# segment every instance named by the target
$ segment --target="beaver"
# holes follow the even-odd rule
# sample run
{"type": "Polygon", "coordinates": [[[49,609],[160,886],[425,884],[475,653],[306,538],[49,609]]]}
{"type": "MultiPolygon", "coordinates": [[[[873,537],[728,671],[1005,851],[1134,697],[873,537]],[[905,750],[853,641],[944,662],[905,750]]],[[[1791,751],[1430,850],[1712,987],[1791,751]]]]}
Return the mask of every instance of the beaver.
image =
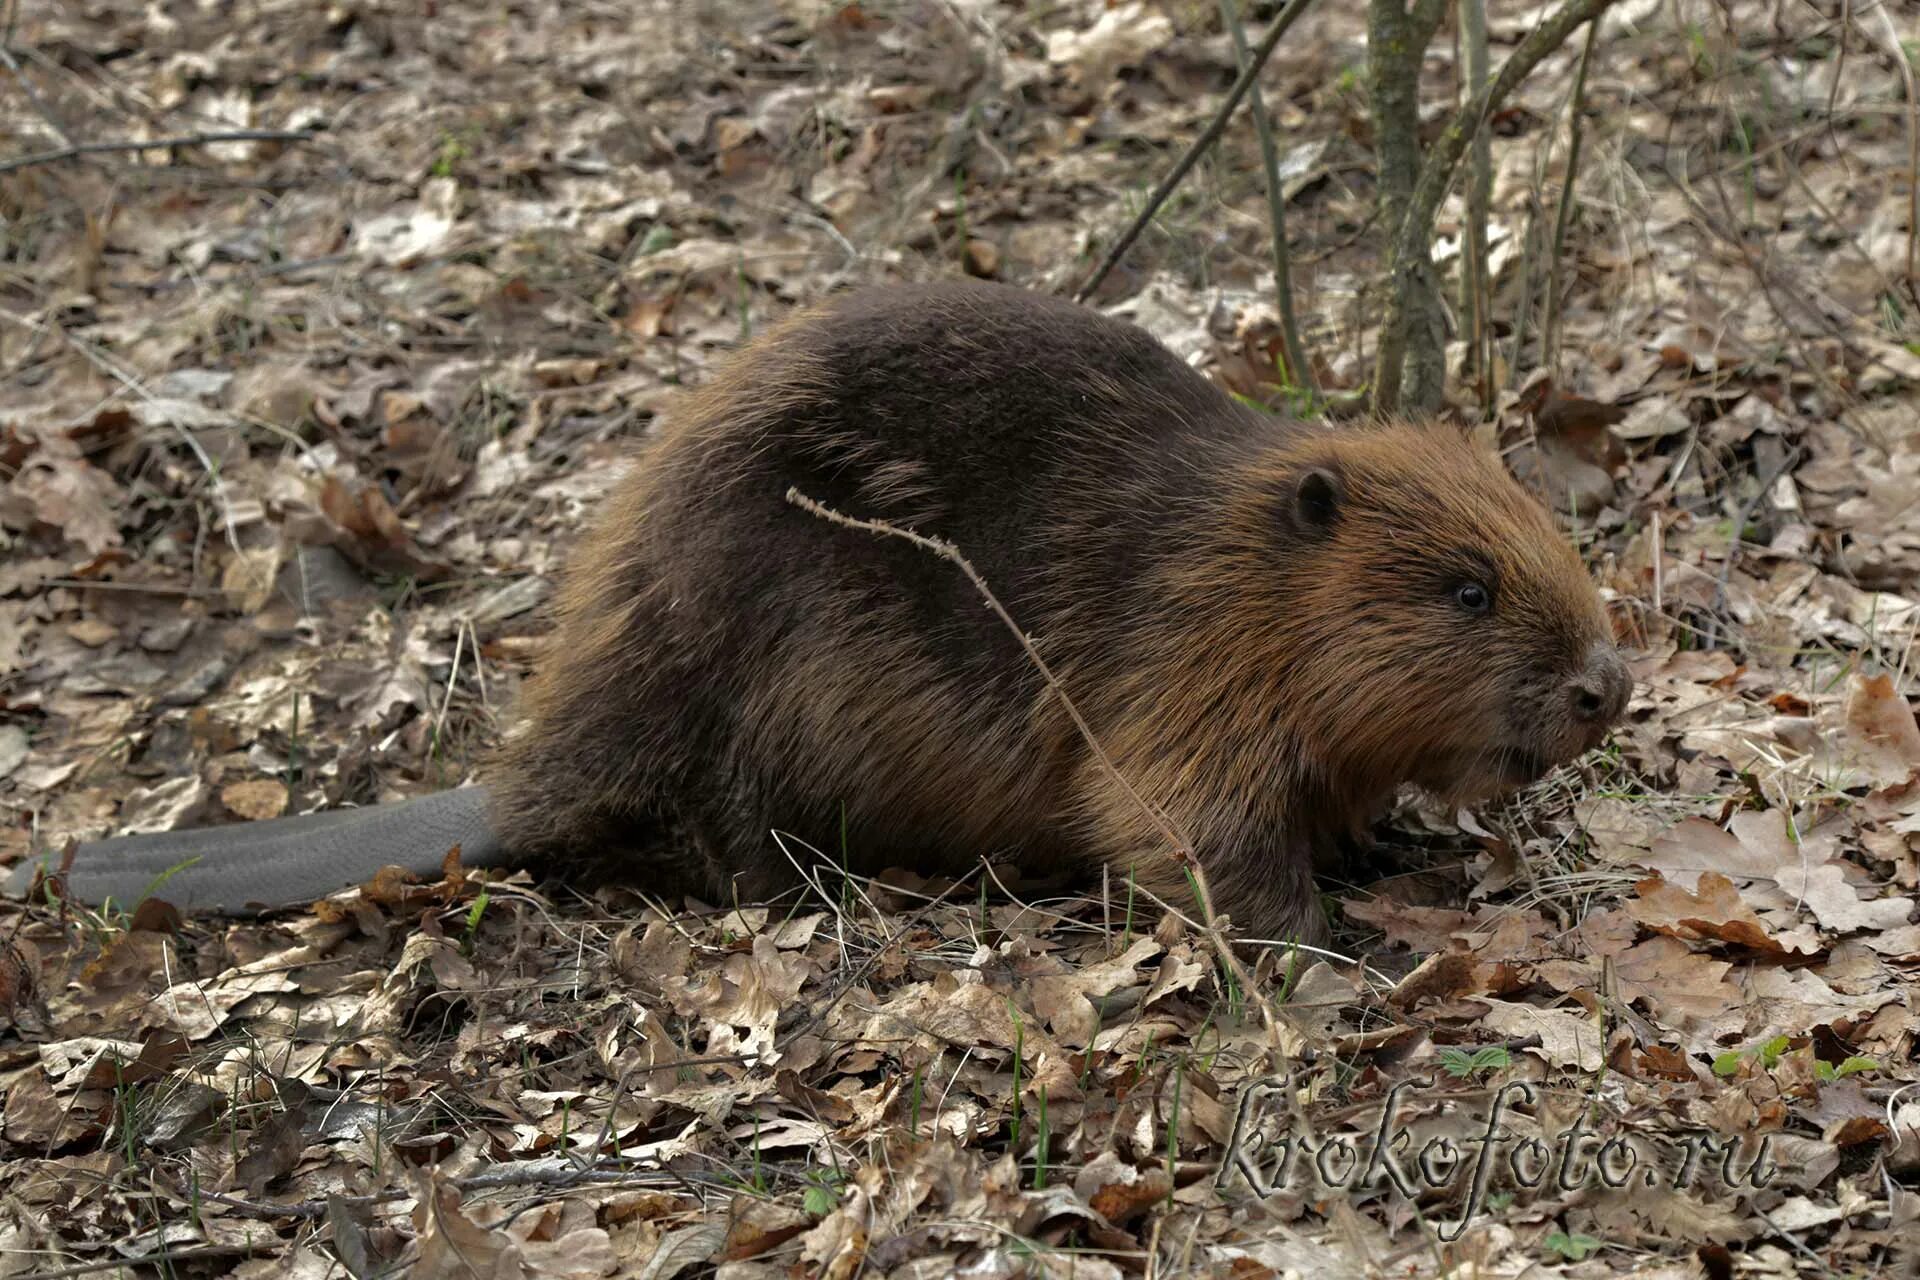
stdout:
{"type": "Polygon", "coordinates": [[[1593,582],[1545,509],[1456,426],[1400,421],[1330,427],[1278,417],[1229,397],[1142,330],[1062,300],[977,281],[852,291],[802,313],[746,346],[647,441],[564,575],[550,647],[523,692],[521,718],[476,786],[396,805],[82,845],[68,879],[75,897],[129,901],[182,860],[160,896],[228,911],[305,902],[393,864],[432,873],[456,842],[467,865],[610,857],[655,891],[763,901],[800,881],[784,832],[860,872],[896,865],[957,872],[994,853],[1040,870],[1106,867],[1171,903],[1192,906],[1185,872],[1167,849],[1168,824],[1190,839],[1221,912],[1250,934],[1318,941],[1328,933],[1312,882],[1314,856],[1364,828],[1403,783],[1461,802],[1523,784],[1596,745],[1625,709],[1630,683],[1593,582]],[[953,563],[918,547],[828,521],[787,500],[791,489],[846,515],[939,536],[967,556],[1026,632],[1114,766],[1103,765],[1024,646],[953,563]]]}

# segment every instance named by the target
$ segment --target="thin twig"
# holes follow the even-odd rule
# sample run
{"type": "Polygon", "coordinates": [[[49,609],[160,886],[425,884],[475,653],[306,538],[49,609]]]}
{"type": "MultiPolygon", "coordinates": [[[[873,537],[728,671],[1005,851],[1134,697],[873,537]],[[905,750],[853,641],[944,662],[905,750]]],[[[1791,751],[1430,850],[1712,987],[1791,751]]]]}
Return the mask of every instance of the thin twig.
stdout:
{"type": "Polygon", "coordinates": [[[1289,0],[1250,57],[1206,128],[1154,190],[1133,222],[1109,250],[1092,274],[1074,294],[1074,302],[1085,302],[1124,255],[1198,160],[1219,138],[1235,108],[1252,87],[1260,71],[1283,35],[1304,11],[1311,0],[1289,0]]]}
{"type": "Polygon", "coordinates": [[[1848,330],[1835,321],[1827,306],[1821,305],[1822,292],[1813,282],[1796,277],[1784,268],[1779,273],[1787,277],[1777,289],[1773,271],[1757,251],[1752,239],[1738,230],[1738,221],[1718,170],[1709,175],[1725,219],[1716,216],[1694,189],[1686,172],[1669,167],[1666,173],[1700,225],[1743,259],[1780,327],[1795,348],[1804,367],[1837,403],[1851,402],[1852,394],[1838,383],[1822,358],[1809,346],[1802,327],[1789,312],[1795,308],[1850,356],[1872,362],[1871,354],[1858,351],[1848,330]]]}
{"type": "Polygon", "coordinates": [[[883,521],[857,518],[837,511],[790,487],[785,495],[788,502],[828,522],[882,536],[899,538],[948,560],[961,570],[999,620],[1012,632],[1101,764],[1128,797],[1160,830],[1177,851],[1184,864],[1193,862],[1194,843],[1166,814],[1142,797],[1115,765],[1048,664],[975,567],[951,542],[883,521]]]}
{"type": "MultiPolygon", "coordinates": [[[[98,369],[119,381],[126,390],[147,403],[155,402],[156,398],[138,373],[126,367],[97,347],[63,328],[54,328],[61,338],[98,369]]],[[[170,425],[196,457],[207,474],[215,503],[223,523],[229,544],[238,553],[241,547],[230,504],[217,465],[190,429],[177,421],[171,421],[170,425]]],[[[29,329],[38,327],[32,322],[0,308],[0,318],[29,329]]]]}
{"type": "Polygon", "coordinates": [[[1796,444],[1761,478],[1755,492],[1742,506],[1736,516],[1726,553],[1716,579],[1715,608],[1706,632],[1707,643],[1710,647],[1716,641],[1720,616],[1726,609],[1730,577],[1741,552],[1745,528],[1774,485],[1797,465],[1803,454],[1803,446],[1796,444]]]}
{"type": "Polygon", "coordinates": [[[456,630],[456,646],[452,656],[446,688],[431,734],[432,750],[436,755],[442,744],[444,729],[451,702],[456,690],[459,665],[464,651],[467,627],[464,623],[456,630]]]}
{"type": "MultiPolygon", "coordinates": [[[[1286,197],[1280,176],[1278,150],[1271,119],[1256,83],[1249,88],[1248,106],[1256,128],[1265,175],[1277,308],[1290,384],[1306,391],[1312,400],[1318,399],[1318,389],[1300,337],[1291,286],[1290,253],[1285,218],[1286,197]]],[[[1222,18],[1234,46],[1237,64],[1243,73],[1247,69],[1250,54],[1243,25],[1233,0],[1218,0],[1222,18]]]]}
{"type": "MultiPolygon", "coordinates": [[[[650,1186],[683,1186],[690,1181],[721,1184],[721,1180],[703,1174],[656,1170],[596,1162],[584,1165],[565,1164],[562,1157],[550,1157],[542,1160],[496,1164],[448,1182],[461,1191],[527,1186],[554,1188],[621,1183],[650,1186]]],[[[198,1189],[189,1194],[178,1187],[161,1187],[161,1192],[180,1204],[211,1203],[233,1210],[236,1215],[260,1220],[293,1219],[317,1220],[326,1217],[332,1204],[371,1208],[412,1198],[413,1190],[396,1188],[373,1194],[311,1199],[281,1203],[254,1201],[198,1189]]]]}
{"type": "Polygon", "coordinates": [[[65,577],[47,577],[36,581],[32,586],[33,590],[64,587],[84,590],[117,591],[174,597],[215,599],[224,594],[218,590],[157,583],[125,582],[65,577]]]}
{"type": "MultiPolygon", "coordinates": [[[[1510,355],[1507,365],[1506,388],[1514,391],[1521,385],[1522,357],[1532,325],[1536,299],[1536,271],[1544,214],[1539,190],[1540,176],[1536,171],[1534,182],[1527,195],[1527,221],[1520,246],[1522,268],[1519,288],[1510,321],[1511,332],[1510,355]]],[[[1542,157],[1550,150],[1552,143],[1550,138],[1541,147],[1542,157]]]]}
{"type": "MultiPolygon", "coordinates": [[[[220,273],[203,272],[187,278],[138,282],[110,281],[111,287],[125,290],[158,293],[183,288],[195,288],[279,277],[344,265],[354,260],[354,255],[342,253],[306,259],[262,264],[244,264],[220,273]]],[[[571,386],[565,389],[570,392],[578,389],[571,386]]]]}
{"type": "Polygon", "coordinates": [[[302,142],[311,140],[315,135],[310,132],[262,129],[244,129],[200,133],[140,141],[135,140],[80,143],[14,158],[0,163],[0,175],[39,165],[57,162],[86,155],[165,149],[225,142],[262,141],[302,142]]]}
{"type": "Polygon", "coordinates": [[[0,41],[0,60],[18,81],[25,97],[36,112],[62,142],[68,146],[74,145],[73,136],[47,103],[40,97],[18,61],[4,43],[0,41]]]}
{"type": "Polygon", "coordinates": [[[17,1280],[56,1280],[114,1270],[129,1270],[141,1267],[170,1266],[174,1263],[246,1255],[284,1247],[288,1242],[272,1234],[257,1240],[249,1240],[243,1243],[213,1244],[173,1250],[167,1250],[136,1256],[119,1256],[61,1268],[18,1273],[17,1280]]]}
{"type": "Polygon", "coordinates": [[[1278,1016],[1219,930],[1207,879],[1192,841],[1169,816],[1141,796],[1109,756],[1071,698],[1018,622],[1014,619],[970,561],[951,542],[882,521],[857,518],[832,509],[801,493],[797,487],[789,487],[785,496],[789,503],[832,524],[881,536],[900,539],[955,564],[975,588],[987,606],[1012,633],[1107,774],[1125,794],[1165,835],[1179,864],[1191,874],[1201,910],[1204,934],[1219,960],[1259,1010],[1273,1052],[1281,1053],[1278,1016]]]}
{"type": "Polygon", "coordinates": [[[1565,241],[1576,199],[1576,184],[1582,147],[1585,88],[1590,61],[1597,38],[1599,23],[1589,23],[1570,98],[1567,166],[1555,218],[1553,237],[1548,256],[1548,295],[1543,337],[1543,361],[1558,380],[1560,369],[1560,341],[1563,319],[1562,266],[1565,241]]]}
{"type": "Polygon", "coordinates": [[[1908,166],[1907,178],[1909,203],[1906,272],[1908,291],[1920,299],[1920,276],[1916,272],[1916,262],[1920,255],[1920,95],[1916,91],[1915,77],[1908,54],[1890,17],[1886,2],[1872,6],[1883,27],[1886,51],[1897,66],[1902,79],[1907,104],[1908,166]]]}

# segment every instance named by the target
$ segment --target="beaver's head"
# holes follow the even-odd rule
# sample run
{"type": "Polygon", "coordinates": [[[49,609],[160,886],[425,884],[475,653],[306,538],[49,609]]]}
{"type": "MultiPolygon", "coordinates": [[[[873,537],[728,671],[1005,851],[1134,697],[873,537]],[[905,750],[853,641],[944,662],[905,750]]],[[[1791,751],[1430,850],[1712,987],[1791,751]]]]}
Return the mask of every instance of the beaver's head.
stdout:
{"type": "Polygon", "coordinates": [[[1631,682],[1593,583],[1567,537],[1493,456],[1450,427],[1393,425],[1318,434],[1289,451],[1269,490],[1285,551],[1291,699],[1309,719],[1294,723],[1303,740],[1327,747],[1317,765],[1336,789],[1373,789],[1410,781],[1455,802],[1477,798],[1526,782],[1598,745],[1628,704],[1631,682]]]}

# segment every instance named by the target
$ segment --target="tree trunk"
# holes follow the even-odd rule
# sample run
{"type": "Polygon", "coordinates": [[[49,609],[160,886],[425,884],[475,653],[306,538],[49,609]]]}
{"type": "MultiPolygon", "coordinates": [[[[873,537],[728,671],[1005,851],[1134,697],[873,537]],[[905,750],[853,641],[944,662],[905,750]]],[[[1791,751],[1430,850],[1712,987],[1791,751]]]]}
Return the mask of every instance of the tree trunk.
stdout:
{"type": "MultiPolygon", "coordinates": [[[[1369,0],[1368,73],[1378,166],[1380,223],[1391,247],[1402,240],[1402,228],[1421,172],[1418,105],[1419,78],[1425,51],[1443,12],[1443,5],[1424,0],[1408,11],[1401,0],[1369,0]]],[[[1397,401],[1381,407],[1419,412],[1439,408],[1444,394],[1444,316],[1429,253],[1423,244],[1416,256],[1402,264],[1404,270],[1388,278],[1388,287],[1407,290],[1397,307],[1389,298],[1386,312],[1403,316],[1404,330],[1399,334],[1382,334],[1382,342],[1404,343],[1404,386],[1397,401]]]]}

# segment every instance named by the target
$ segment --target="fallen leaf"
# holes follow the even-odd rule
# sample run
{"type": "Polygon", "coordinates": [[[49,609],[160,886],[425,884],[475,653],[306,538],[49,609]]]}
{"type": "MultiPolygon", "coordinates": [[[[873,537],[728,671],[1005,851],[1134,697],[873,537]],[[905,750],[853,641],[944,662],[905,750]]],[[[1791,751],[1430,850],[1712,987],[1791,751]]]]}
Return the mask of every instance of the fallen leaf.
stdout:
{"type": "Polygon", "coordinates": [[[1120,66],[1135,65],[1170,41],[1175,33],[1170,19],[1140,0],[1126,0],[1102,10],[1092,26],[1082,31],[1056,30],[1048,33],[1045,47],[1050,61],[1071,66],[1078,84],[1097,91],[1112,85],[1120,66]]]}
{"type": "Polygon", "coordinates": [[[285,811],[289,797],[286,786],[276,779],[262,778],[245,780],[227,785],[220,793],[221,802],[231,812],[250,821],[259,821],[278,817],[285,811]]]}
{"type": "Polygon", "coordinates": [[[1628,912],[1648,927],[1684,938],[1712,938],[1766,954],[1785,954],[1789,949],[1774,937],[1751,907],[1742,899],[1732,881],[1715,872],[1702,873],[1691,892],[1656,875],[1635,884],[1635,896],[1627,901],[1628,912]]]}
{"type": "Polygon", "coordinates": [[[1883,930],[1906,925],[1914,909],[1914,899],[1904,894],[1864,900],[1849,883],[1843,870],[1832,862],[1783,867],[1778,874],[1779,889],[1806,907],[1823,927],[1836,933],[1847,933],[1862,929],[1883,930]]]}
{"type": "Polygon", "coordinates": [[[1484,998],[1476,1002],[1486,1006],[1485,1025],[1494,1032],[1513,1039],[1540,1038],[1540,1047],[1525,1050],[1536,1054],[1553,1067],[1586,1073],[1599,1070],[1602,1060],[1602,1045],[1599,1027],[1590,1015],[1545,1009],[1531,1005],[1484,998]]]}
{"type": "Polygon", "coordinates": [[[1871,771],[1875,787],[1897,786],[1910,780],[1920,768],[1920,726],[1907,699],[1896,690],[1891,677],[1885,672],[1869,677],[1856,674],[1851,681],[1846,710],[1846,727],[1871,771]]]}

